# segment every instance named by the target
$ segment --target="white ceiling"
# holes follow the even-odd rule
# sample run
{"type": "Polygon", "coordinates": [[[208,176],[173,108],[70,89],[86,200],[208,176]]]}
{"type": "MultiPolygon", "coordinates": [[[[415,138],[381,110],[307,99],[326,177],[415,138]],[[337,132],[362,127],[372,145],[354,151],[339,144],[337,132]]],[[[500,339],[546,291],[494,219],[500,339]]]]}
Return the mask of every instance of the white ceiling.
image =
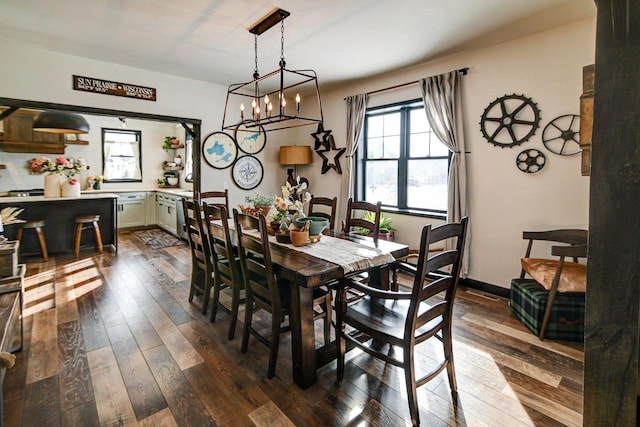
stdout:
{"type": "MultiPolygon", "coordinates": [[[[254,37],[247,29],[277,6],[292,13],[284,22],[285,56],[288,69],[312,69],[316,71],[320,85],[325,87],[398,69],[456,52],[485,46],[595,16],[594,0],[282,0],[276,2],[255,0],[0,0],[0,38],[16,41],[53,51],[226,85],[251,80],[254,66],[254,37]]],[[[258,37],[259,71],[263,75],[276,69],[280,54],[280,27],[276,26],[258,37]]]]}

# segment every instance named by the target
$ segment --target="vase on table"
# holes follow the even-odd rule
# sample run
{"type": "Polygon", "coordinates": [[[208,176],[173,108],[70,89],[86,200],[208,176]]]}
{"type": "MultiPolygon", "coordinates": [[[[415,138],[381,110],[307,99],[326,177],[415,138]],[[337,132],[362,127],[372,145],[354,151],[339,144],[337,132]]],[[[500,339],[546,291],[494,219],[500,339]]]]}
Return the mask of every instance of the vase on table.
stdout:
{"type": "Polygon", "coordinates": [[[61,183],[60,176],[55,174],[48,174],[44,176],[44,197],[48,198],[52,198],[61,197],[61,183]]]}
{"type": "Polygon", "coordinates": [[[70,178],[63,182],[61,186],[61,190],[62,197],[79,198],[81,194],[80,189],[80,181],[76,178],[70,178]]]}

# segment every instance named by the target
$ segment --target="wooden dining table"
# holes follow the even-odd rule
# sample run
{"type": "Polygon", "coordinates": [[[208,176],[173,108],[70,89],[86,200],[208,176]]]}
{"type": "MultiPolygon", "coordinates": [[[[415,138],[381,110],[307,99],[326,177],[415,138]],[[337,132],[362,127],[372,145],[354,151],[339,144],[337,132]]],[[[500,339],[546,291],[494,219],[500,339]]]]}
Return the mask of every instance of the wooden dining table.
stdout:
{"type": "MultiPolygon", "coordinates": [[[[288,280],[292,283],[290,316],[293,378],[295,383],[302,388],[310,387],[317,382],[316,370],[337,357],[337,344],[335,340],[316,349],[315,332],[313,314],[313,288],[334,282],[345,277],[345,270],[341,265],[301,251],[294,247],[272,244],[270,248],[275,271],[277,275],[288,280]]],[[[363,246],[373,248],[383,253],[388,253],[397,258],[408,254],[409,250],[408,245],[384,240],[379,240],[376,246],[372,238],[361,236],[348,236],[342,233],[336,233],[330,232],[331,236],[354,241],[363,246]]],[[[388,264],[381,264],[372,269],[352,270],[347,274],[354,274],[368,270],[383,281],[388,280],[388,274],[385,270],[388,264]]]]}
{"type": "MultiPolygon", "coordinates": [[[[317,382],[316,370],[337,358],[337,342],[324,343],[321,347],[316,348],[313,308],[313,288],[333,283],[343,278],[347,274],[351,275],[367,271],[384,286],[384,282],[389,281],[387,268],[390,262],[378,263],[373,268],[363,265],[357,268],[351,267],[348,272],[343,265],[324,259],[319,254],[311,255],[314,249],[307,246],[315,244],[310,242],[305,248],[297,248],[292,245],[275,243],[275,237],[270,244],[271,256],[275,271],[278,276],[291,282],[291,302],[289,322],[291,328],[292,364],[293,381],[302,388],[308,388],[317,382]]],[[[375,252],[382,255],[391,255],[390,260],[407,255],[410,248],[405,244],[380,239],[376,244],[371,237],[356,235],[347,235],[340,232],[326,231],[321,237],[328,236],[355,242],[365,252],[375,252]]],[[[234,228],[233,220],[228,220],[232,233],[234,228]]]]}

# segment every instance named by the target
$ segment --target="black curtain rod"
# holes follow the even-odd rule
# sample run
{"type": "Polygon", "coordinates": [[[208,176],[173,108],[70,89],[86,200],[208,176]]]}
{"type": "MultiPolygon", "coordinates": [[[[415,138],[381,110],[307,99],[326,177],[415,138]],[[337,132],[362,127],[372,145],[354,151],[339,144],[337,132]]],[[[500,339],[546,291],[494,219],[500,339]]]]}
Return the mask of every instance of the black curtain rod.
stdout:
{"type": "MultiPolygon", "coordinates": [[[[417,81],[413,81],[404,83],[389,87],[368,92],[367,91],[367,95],[375,94],[378,93],[403,87],[418,83],[419,83],[419,80],[415,80],[417,81]]],[[[469,74],[468,73],[469,68],[465,67],[457,70],[460,74],[465,75],[469,74]]]]}

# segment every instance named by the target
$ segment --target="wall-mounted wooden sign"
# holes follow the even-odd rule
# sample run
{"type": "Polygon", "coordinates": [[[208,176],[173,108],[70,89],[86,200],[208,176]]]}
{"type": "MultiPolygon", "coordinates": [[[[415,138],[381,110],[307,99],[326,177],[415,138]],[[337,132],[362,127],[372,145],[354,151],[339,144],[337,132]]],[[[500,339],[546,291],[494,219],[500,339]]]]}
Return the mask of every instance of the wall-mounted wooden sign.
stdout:
{"type": "Polygon", "coordinates": [[[147,87],[111,81],[82,76],[73,75],[73,89],[76,90],[119,96],[135,98],[147,100],[156,101],[156,89],[147,87]]]}

